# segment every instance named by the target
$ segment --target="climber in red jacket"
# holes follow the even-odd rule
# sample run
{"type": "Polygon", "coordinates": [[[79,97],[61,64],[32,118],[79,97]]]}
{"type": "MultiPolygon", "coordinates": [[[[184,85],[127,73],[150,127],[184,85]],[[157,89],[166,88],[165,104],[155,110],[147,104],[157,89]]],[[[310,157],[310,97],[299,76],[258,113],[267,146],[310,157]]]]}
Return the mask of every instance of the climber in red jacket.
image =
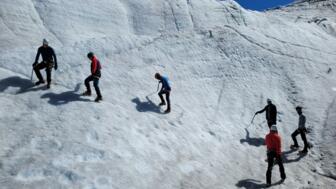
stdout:
{"type": "Polygon", "coordinates": [[[266,181],[268,186],[271,185],[271,180],[272,170],[274,163],[274,159],[275,159],[279,166],[281,178],[283,182],[286,178],[286,176],[282,160],[281,153],[281,138],[278,134],[277,128],[276,125],[272,125],[270,129],[270,133],[266,135],[266,139],[265,140],[267,148],[267,156],[268,166],[266,174],[266,181]]]}
{"type": "Polygon", "coordinates": [[[101,65],[99,61],[96,57],[91,51],[87,56],[91,61],[91,75],[86,78],[84,83],[87,89],[83,94],[85,96],[91,96],[91,90],[89,82],[92,81],[93,81],[93,83],[97,96],[95,100],[95,102],[98,102],[102,100],[102,96],[99,87],[99,80],[101,76],[101,65]]]}

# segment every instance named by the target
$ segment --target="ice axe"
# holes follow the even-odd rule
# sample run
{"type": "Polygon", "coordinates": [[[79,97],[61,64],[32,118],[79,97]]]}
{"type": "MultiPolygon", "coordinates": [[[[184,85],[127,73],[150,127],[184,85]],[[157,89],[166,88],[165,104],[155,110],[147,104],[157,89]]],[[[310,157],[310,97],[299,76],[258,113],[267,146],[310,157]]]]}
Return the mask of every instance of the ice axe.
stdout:
{"type": "Polygon", "coordinates": [[[248,127],[246,128],[249,128],[252,124],[256,115],[255,113],[248,127]]]}
{"type": "Polygon", "coordinates": [[[33,63],[32,69],[31,72],[31,78],[30,76],[32,83],[33,81],[33,75],[34,69],[37,65],[37,63],[33,63]]]}
{"type": "Polygon", "coordinates": [[[159,89],[160,81],[157,86],[157,89],[155,93],[159,91],[159,89]]]}
{"type": "Polygon", "coordinates": [[[147,97],[152,95],[158,92],[159,91],[159,87],[160,83],[158,83],[157,90],[156,91],[151,93],[146,96],[147,97]]]}
{"type": "Polygon", "coordinates": [[[252,124],[256,115],[255,113],[252,119],[250,124],[252,124]]]}

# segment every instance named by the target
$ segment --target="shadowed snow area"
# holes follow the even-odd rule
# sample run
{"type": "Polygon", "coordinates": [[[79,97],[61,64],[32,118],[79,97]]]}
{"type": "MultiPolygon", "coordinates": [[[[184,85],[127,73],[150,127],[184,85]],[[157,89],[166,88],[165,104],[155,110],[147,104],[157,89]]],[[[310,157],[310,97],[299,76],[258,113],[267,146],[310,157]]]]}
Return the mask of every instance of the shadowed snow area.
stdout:
{"type": "MultiPolygon", "coordinates": [[[[278,128],[283,141],[284,162],[287,178],[281,185],[278,167],[274,167],[272,180],[276,188],[336,188],[336,150],[335,146],[336,106],[336,0],[298,1],[287,7],[261,12],[245,10],[233,1],[201,0],[70,0],[1,0],[0,5],[0,169],[0,189],[57,189],[62,188],[85,189],[199,189],[264,188],[266,168],[264,138],[268,131],[264,115],[257,115],[250,125],[254,113],[265,106],[267,98],[271,98],[278,109],[278,128]],[[44,86],[34,87],[30,79],[32,64],[43,38],[47,38],[57,53],[59,70],[53,71],[51,90],[44,86]],[[89,62],[85,55],[90,51],[95,52],[103,67],[100,85],[104,101],[100,103],[93,103],[94,97],[79,96],[85,89],[83,81],[90,73],[89,62]],[[298,156],[296,151],[291,151],[289,147],[292,142],[290,135],[297,127],[298,117],[295,111],[296,105],[301,105],[307,118],[307,125],[311,130],[308,139],[314,146],[306,156],[298,156]],[[168,76],[172,85],[172,113],[162,115],[163,109],[158,108],[159,98],[156,94],[157,81],[153,78],[156,71],[168,76]]],[[[299,136],[299,145],[303,145],[299,136]]]]}

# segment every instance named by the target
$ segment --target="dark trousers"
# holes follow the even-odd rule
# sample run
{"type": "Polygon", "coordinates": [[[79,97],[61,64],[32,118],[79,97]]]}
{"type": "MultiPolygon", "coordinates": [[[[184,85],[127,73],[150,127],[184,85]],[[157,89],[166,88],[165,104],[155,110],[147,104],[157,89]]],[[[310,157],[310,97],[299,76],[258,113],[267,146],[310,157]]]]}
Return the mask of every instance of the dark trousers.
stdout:
{"type": "Polygon", "coordinates": [[[285,179],[286,177],[286,176],[282,160],[281,155],[277,155],[276,152],[272,151],[267,153],[268,166],[266,174],[266,180],[267,184],[271,184],[272,169],[274,164],[274,160],[276,160],[279,166],[280,174],[282,179],[285,179]]]}
{"type": "Polygon", "coordinates": [[[276,125],[276,121],[274,120],[267,120],[268,127],[271,128],[272,125],[276,125]]]}
{"type": "Polygon", "coordinates": [[[85,79],[85,85],[87,89],[87,91],[91,93],[90,83],[89,82],[93,81],[93,83],[96,93],[98,97],[101,97],[101,93],[99,87],[99,77],[96,77],[91,75],[85,79]]]}
{"type": "Polygon", "coordinates": [[[170,110],[171,106],[170,105],[170,90],[161,90],[158,94],[160,98],[162,103],[164,103],[165,102],[163,96],[164,93],[166,96],[167,106],[167,110],[170,110]]]}
{"type": "Polygon", "coordinates": [[[44,80],[40,72],[40,70],[45,69],[46,69],[47,81],[48,84],[50,84],[51,80],[51,75],[53,64],[52,62],[46,62],[44,61],[40,63],[35,66],[34,69],[36,75],[39,81],[44,81],[44,80]]]}
{"type": "Polygon", "coordinates": [[[302,139],[304,143],[304,149],[302,150],[307,151],[308,149],[308,143],[306,138],[305,129],[298,129],[294,131],[291,136],[294,142],[294,145],[297,146],[298,146],[298,143],[296,139],[296,136],[300,134],[302,139]]]}

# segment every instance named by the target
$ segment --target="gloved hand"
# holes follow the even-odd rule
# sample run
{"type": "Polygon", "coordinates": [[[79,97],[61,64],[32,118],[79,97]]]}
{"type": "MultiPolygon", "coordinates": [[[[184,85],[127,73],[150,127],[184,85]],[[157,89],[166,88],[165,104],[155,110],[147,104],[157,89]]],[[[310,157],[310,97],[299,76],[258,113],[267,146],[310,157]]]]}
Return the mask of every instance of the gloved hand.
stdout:
{"type": "Polygon", "coordinates": [[[31,65],[34,67],[37,65],[37,62],[35,62],[31,65]]]}
{"type": "Polygon", "coordinates": [[[56,71],[58,67],[57,64],[55,64],[54,68],[56,71]]]}

